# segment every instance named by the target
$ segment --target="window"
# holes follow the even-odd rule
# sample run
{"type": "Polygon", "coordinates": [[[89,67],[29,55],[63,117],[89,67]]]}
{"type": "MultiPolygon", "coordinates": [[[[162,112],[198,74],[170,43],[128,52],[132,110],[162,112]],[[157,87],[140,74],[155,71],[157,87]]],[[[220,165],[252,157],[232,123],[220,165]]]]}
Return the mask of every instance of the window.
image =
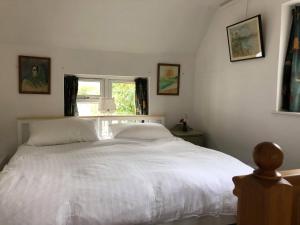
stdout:
{"type": "Polygon", "coordinates": [[[281,9],[281,21],[280,36],[279,53],[278,72],[277,93],[277,97],[276,112],[281,113],[285,115],[290,115],[295,114],[299,115],[300,111],[300,89],[299,62],[299,36],[300,20],[299,18],[300,8],[297,3],[300,3],[300,0],[291,0],[282,4],[281,9]]]}
{"type": "Polygon", "coordinates": [[[135,83],[133,79],[113,79],[111,76],[110,79],[93,79],[79,78],[78,87],[77,104],[79,116],[96,116],[101,114],[98,109],[100,97],[111,97],[115,98],[116,110],[113,115],[136,115],[135,96],[135,83]]]}
{"type": "Polygon", "coordinates": [[[115,100],[116,105],[116,109],[115,114],[118,115],[135,115],[136,113],[135,98],[135,82],[113,81],[111,83],[111,95],[115,100]]]}
{"type": "Polygon", "coordinates": [[[79,116],[95,116],[99,114],[98,111],[98,106],[99,98],[104,95],[104,80],[98,79],[97,80],[91,79],[79,79],[78,83],[78,87],[77,104],[79,116]]]}
{"type": "Polygon", "coordinates": [[[101,84],[101,80],[79,80],[79,85],[78,96],[88,96],[92,97],[95,96],[97,97],[101,95],[101,89],[102,91],[101,84]]]}

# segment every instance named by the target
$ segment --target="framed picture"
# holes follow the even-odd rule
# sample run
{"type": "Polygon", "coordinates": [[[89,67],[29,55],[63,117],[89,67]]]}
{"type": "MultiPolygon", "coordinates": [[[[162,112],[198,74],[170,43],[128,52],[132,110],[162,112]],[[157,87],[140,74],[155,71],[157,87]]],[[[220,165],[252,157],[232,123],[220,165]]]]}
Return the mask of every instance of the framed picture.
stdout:
{"type": "Polygon", "coordinates": [[[262,31],[262,27],[261,16],[259,15],[243,21],[232,25],[227,27],[227,32],[229,48],[230,57],[230,61],[232,62],[250,59],[259,58],[265,57],[264,45],[262,31]]]}
{"type": "Polygon", "coordinates": [[[51,59],[49,58],[41,57],[23,56],[19,56],[19,93],[30,94],[50,94],[51,83],[50,81],[51,63],[51,59]]]}
{"type": "Polygon", "coordinates": [[[180,65],[178,64],[168,64],[160,63],[159,65],[158,63],[158,68],[157,87],[157,94],[160,95],[179,95],[180,77],[180,65]]]}

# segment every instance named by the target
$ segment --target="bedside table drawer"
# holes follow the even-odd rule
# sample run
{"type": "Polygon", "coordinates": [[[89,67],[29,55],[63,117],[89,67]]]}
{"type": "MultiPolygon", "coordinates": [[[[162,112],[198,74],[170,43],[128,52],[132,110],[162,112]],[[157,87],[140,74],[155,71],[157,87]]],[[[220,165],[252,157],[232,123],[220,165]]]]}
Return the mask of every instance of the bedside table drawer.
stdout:
{"type": "Polygon", "coordinates": [[[180,137],[183,139],[196,145],[204,147],[204,140],[203,136],[189,136],[187,137],[180,137]]]}

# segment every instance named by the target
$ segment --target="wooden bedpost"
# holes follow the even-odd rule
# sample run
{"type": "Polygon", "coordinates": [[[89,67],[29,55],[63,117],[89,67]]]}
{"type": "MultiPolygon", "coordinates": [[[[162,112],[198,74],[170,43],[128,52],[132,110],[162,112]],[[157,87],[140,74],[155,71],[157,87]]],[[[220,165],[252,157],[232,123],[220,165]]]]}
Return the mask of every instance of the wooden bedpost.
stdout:
{"type": "Polygon", "coordinates": [[[283,178],[281,174],[276,170],[283,164],[283,154],[280,147],[274,143],[265,142],[256,146],[253,155],[254,160],[258,168],[251,175],[234,177],[233,179],[235,186],[234,193],[238,198],[238,208],[237,225],[292,225],[293,209],[294,189],[293,185],[283,178]]]}

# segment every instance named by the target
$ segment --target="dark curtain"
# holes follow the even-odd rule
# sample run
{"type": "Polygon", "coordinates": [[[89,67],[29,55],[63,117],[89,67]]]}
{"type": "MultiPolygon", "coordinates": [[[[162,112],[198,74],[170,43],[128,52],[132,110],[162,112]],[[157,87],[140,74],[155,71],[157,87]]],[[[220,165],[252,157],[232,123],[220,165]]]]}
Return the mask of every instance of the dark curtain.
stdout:
{"type": "Polygon", "coordinates": [[[64,111],[65,116],[74,116],[78,115],[77,106],[76,99],[77,101],[78,85],[78,77],[74,76],[65,76],[64,81],[64,111]]]}
{"type": "Polygon", "coordinates": [[[290,36],[284,68],[283,82],[282,91],[282,109],[287,111],[296,112],[300,112],[300,39],[300,7],[297,6],[292,12],[293,16],[290,36]]]}
{"type": "Polygon", "coordinates": [[[136,80],[135,78],[136,92],[136,114],[139,115],[148,115],[148,79],[144,78],[137,78],[136,80]]]}

